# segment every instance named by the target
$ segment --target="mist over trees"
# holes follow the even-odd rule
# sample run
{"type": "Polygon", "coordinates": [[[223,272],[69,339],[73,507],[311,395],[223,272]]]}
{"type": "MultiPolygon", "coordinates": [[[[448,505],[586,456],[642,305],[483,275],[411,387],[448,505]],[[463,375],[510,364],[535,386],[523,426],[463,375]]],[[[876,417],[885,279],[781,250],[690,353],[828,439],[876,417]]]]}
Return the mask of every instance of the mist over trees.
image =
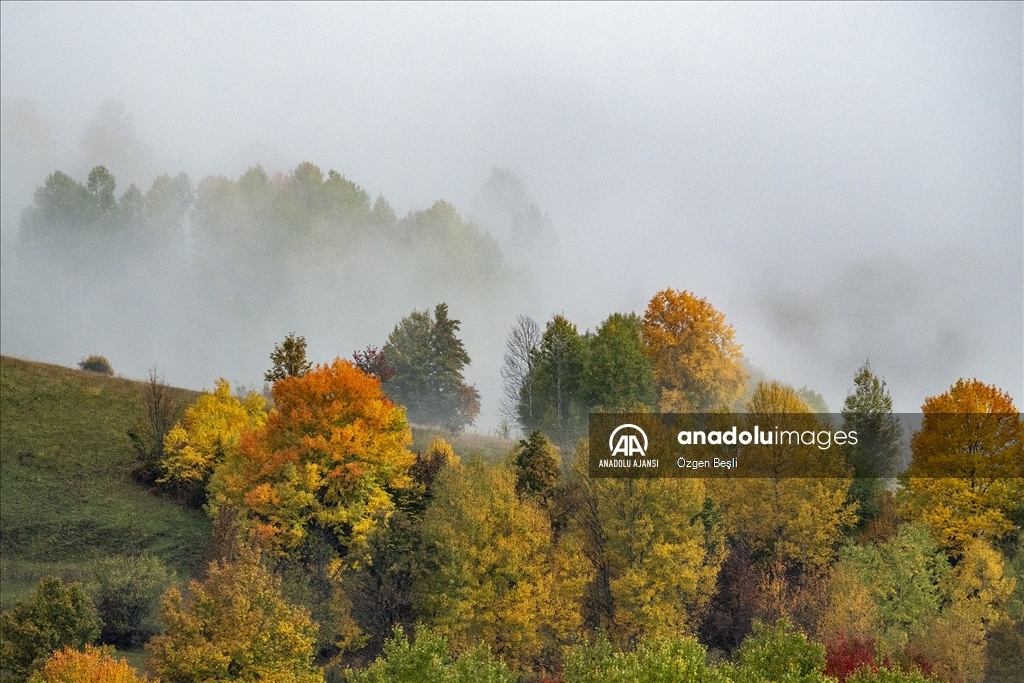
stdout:
{"type": "MultiPolygon", "coordinates": [[[[303,162],[288,174],[268,172],[256,165],[235,179],[211,175],[195,184],[185,173],[157,176],[148,187],[122,186],[106,167],[96,166],[80,181],[59,170],[48,175],[21,216],[16,258],[5,261],[6,280],[22,294],[11,298],[10,312],[32,320],[25,334],[42,334],[62,349],[101,349],[109,356],[151,364],[172,348],[184,348],[205,339],[199,367],[217,364],[240,381],[256,381],[248,368],[255,361],[250,340],[274,341],[301,323],[310,339],[341,339],[355,347],[381,339],[412,302],[424,307],[443,300],[474,321],[468,336],[476,349],[486,342],[488,321],[505,325],[529,291],[527,281],[507,264],[495,240],[444,200],[399,218],[384,196],[374,197],[340,173],[303,162]]],[[[195,374],[197,364],[175,371],[195,374]]],[[[322,349],[310,348],[312,359],[322,349]]]]}
{"type": "Polygon", "coordinates": [[[540,429],[565,446],[584,435],[588,413],[639,410],[694,412],[736,407],[741,401],[748,377],[739,343],[734,342],[734,330],[711,304],[687,291],[665,290],[654,295],[642,317],[635,313],[613,313],[593,331],[580,332],[576,325],[560,314],[551,317],[542,331],[534,320],[521,315],[508,333],[502,370],[503,386],[502,415],[526,434],[540,429]]]}
{"type": "Polygon", "coordinates": [[[414,311],[395,326],[381,352],[384,358],[394,365],[394,374],[388,386],[389,396],[398,403],[405,406],[410,420],[419,424],[442,425],[455,433],[473,422],[479,413],[480,395],[476,388],[464,383],[463,368],[471,362],[461,340],[456,335],[462,322],[449,317],[447,304],[442,303],[435,306],[433,319],[428,312],[414,311]]]}

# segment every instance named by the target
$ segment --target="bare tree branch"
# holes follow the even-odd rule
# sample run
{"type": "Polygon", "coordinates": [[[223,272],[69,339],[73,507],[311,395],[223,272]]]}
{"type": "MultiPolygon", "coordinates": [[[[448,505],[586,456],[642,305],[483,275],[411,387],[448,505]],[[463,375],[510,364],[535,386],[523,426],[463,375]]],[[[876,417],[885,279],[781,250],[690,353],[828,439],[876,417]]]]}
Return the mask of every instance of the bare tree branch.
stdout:
{"type": "Polygon", "coordinates": [[[503,396],[500,407],[501,414],[510,423],[522,426],[520,405],[532,419],[533,401],[533,393],[532,389],[534,356],[542,337],[539,325],[531,317],[519,315],[508,335],[501,374],[503,382],[503,396]]]}

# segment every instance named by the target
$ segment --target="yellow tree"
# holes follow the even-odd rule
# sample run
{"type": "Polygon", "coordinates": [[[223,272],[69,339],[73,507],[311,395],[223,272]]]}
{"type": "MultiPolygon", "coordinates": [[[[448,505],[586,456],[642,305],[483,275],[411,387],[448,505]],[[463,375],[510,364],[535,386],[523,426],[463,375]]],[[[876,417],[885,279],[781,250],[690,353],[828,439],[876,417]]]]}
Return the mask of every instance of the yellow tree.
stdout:
{"type": "Polygon", "coordinates": [[[191,581],[187,602],[177,588],[170,588],[162,599],[162,619],[167,626],[166,633],[153,638],[146,647],[151,651],[150,667],[158,674],[176,683],[206,683],[216,681],[274,681],[282,683],[323,683],[322,671],[313,662],[313,646],[316,640],[317,626],[306,612],[286,602],[281,595],[279,583],[260,563],[258,552],[250,547],[242,547],[234,561],[210,563],[205,581],[191,581]]]}
{"type": "Polygon", "coordinates": [[[1002,607],[1013,592],[1016,582],[1014,577],[1004,575],[1004,565],[1002,556],[981,539],[971,539],[963,549],[961,558],[948,582],[950,604],[912,642],[912,646],[923,653],[935,665],[934,672],[944,680],[960,680],[966,683],[979,683],[985,678],[987,633],[995,623],[1006,618],[1002,607]]]}
{"type": "Polygon", "coordinates": [[[742,365],[741,347],[734,339],[734,327],[725,323],[725,316],[704,299],[689,292],[666,289],[656,294],[651,300],[643,317],[642,337],[646,354],[653,362],[658,404],[662,412],[703,412],[723,406],[729,406],[741,396],[747,377],[742,365]]]}
{"type": "Polygon", "coordinates": [[[996,387],[975,380],[960,379],[946,393],[924,400],[922,426],[911,438],[912,459],[905,484],[907,508],[912,516],[929,524],[935,536],[950,553],[958,557],[974,537],[994,541],[1014,529],[1012,518],[1020,514],[1024,502],[1024,426],[1010,396],[996,387]]]}
{"type": "Polygon", "coordinates": [[[423,519],[423,543],[430,551],[428,567],[421,573],[416,590],[418,611],[436,634],[446,637],[455,653],[467,652],[482,641],[514,667],[522,668],[543,665],[546,655],[556,654],[567,636],[577,632],[581,624],[580,597],[589,576],[580,561],[580,549],[571,537],[556,547],[547,515],[531,500],[517,497],[515,475],[505,467],[492,467],[476,459],[467,464],[444,467],[434,486],[434,497],[423,519]]]}
{"type": "MultiPolygon", "coordinates": [[[[588,467],[589,444],[584,440],[577,449],[572,466],[572,475],[560,497],[568,503],[570,520],[569,533],[579,536],[593,576],[586,599],[590,620],[607,629],[620,646],[631,647],[644,638],[668,638],[695,631],[695,618],[711,598],[725,554],[725,538],[717,510],[707,496],[705,482],[699,479],[640,478],[636,479],[590,478],[588,467]]],[[[651,457],[668,457],[652,445],[651,457]]],[[[666,441],[652,437],[655,445],[666,441]]]]}
{"type": "Polygon", "coordinates": [[[265,398],[251,391],[243,400],[232,396],[229,382],[222,378],[216,381],[214,392],[205,392],[186,411],[183,419],[168,432],[164,440],[163,476],[157,482],[183,486],[205,485],[215,466],[224,460],[227,454],[236,452],[241,434],[246,430],[261,427],[265,422],[267,410],[265,398]]]}
{"type": "MultiPolygon", "coordinates": [[[[722,508],[727,528],[732,539],[748,545],[776,574],[794,566],[812,572],[825,568],[834,557],[845,528],[856,522],[856,504],[848,502],[847,495],[851,482],[838,448],[821,449],[815,444],[781,443],[781,439],[769,446],[760,446],[748,456],[759,461],[753,464],[766,475],[759,478],[708,480],[714,496],[722,508]]],[[[774,382],[760,382],[747,406],[752,418],[769,418],[779,431],[791,429],[817,431],[823,428],[810,409],[790,387],[774,382]]]]}

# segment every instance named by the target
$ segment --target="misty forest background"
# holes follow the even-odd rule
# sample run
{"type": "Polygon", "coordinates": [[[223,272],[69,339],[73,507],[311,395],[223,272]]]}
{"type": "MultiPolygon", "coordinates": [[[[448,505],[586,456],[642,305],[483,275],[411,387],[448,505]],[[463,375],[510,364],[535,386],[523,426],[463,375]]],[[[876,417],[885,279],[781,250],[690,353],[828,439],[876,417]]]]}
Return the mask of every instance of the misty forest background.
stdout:
{"type": "Polygon", "coordinates": [[[1024,398],[1021,131],[1024,14],[1019,3],[828,5],[264,5],[109,5],[0,3],[0,468],[0,678],[4,681],[203,681],[402,682],[1019,683],[1024,666],[1024,426],[1014,402],[1024,398]],[[618,410],[768,412],[794,424],[818,425],[821,412],[870,436],[860,448],[774,450],[780,468],[813,465],[830,478],[623,480],[591,478],[585,467],[587,413],[618,410]],[[892,412],[920,415],[916,433],[903,432],[892,412]]]}
{"type": "MultiPolygon", "coordinates": [[[[4,357],[4,631],[1,669],[6,680],[59,681],[71,671],[115,669],[132,681],[140,674],[93,644],[118,647],[138,668],[171,680],[403,681],[407,680],[584,681],[644,680],[897,682],[1014,680],[1024,639],[1021,525],[1022,424],[1011,397],[998,387],[962,377],[943,394],[922,399],[926,419],[907,452],[887,386],[866,361],[852,376],[841,418],[868,436],[860,450],[780,452],[794,463],[814,458],[831,479],[601,481],[586,474],[586,414],[594,410],[749,411],[815,424],[828,407],[816,391],[770,380],[747,364],[725,314],[694,293],[666,289],[654,295],[643,312],[611,312],[593,332],[559,314],[540,322],[518,315],[500,352],[502,425],[492,437],[462,433],[480,414],[480,394],[463,373],[473,365],[460,335],[476,314],[492,327],[509,314],[503,308],[528,297],[528,272],[505,263],[497,241],[445,201],[403,217],[336,171],[303,162],[287,175],[253,167],[237,178],[159,175],[144,192],[97,165],[80,181],[58,170],[48,175],[21,216],[17,247],[20,285],[30,291],[39,333],[82,344],[135,314],[140,344],[190,346],[197,355],[256,355],[253,329],[270,336],[283,319],[355,328],[411,297],[432,297],[437,306],[396,314],[387,337],[330,362],[311,363],[305,337],[291,333],[263,350],[264,386],[234,386],[222,378],[201,394],[168,386],[155,368],[143,384],[118,378],[101,353],[80,360],[80,372],[4,357]],[[909,460],[910,468],[900,482],[877,475],[909,460]]],[[[495,169],[481,195],[526,252],[544,249],[548,223],[511,172],[495,169]]]]}
{"type": "MultiPolygon", "coordinates": [[[[324,362],[340,352],[326,340],[353,339],[353,348],[382,344],[394,323],[414,307],[425,309],[445,300],[464,322],[463,334],[478,356],[471,373],[487,388],[484,398],[488,426],[495,427],[502,335],[517,313],[536,306],[537,289],[527,263],[539,268],[556,259],[555,238],[548,219],[529,199],[523,183],[510,171],[496,169],[481,189],[477,208],[506,242],[504,251],[493,236],[446,201],[399,217],[384,196],[373,197],[339,172],[304,163],[289,173],[269,172],[256,165],[237,178],[210,176],[195,183],[184,173],[161,175],[139,186],[123,184],[105,167],[77,180],[62,172],[49,176],[22,217],[18,239],[4,240],[4,287],[5,345],[15,348],[43,339],[47,357],[97,347],[119,367],[160,365],[165,375],[193,378],[198,367],[212,368],[240,383],[257,384],[265,352],[288,331],[301,330],[311,344],[311,356],[324,362]],[[521,260],[510,264],[507,253],[521,260]]],[[[116,156],[136,153],[139,143],[123,105],[107,102],[91,133],[116,156]]],[[[41,125],[28,110],[23,126],[41,125]]]]}

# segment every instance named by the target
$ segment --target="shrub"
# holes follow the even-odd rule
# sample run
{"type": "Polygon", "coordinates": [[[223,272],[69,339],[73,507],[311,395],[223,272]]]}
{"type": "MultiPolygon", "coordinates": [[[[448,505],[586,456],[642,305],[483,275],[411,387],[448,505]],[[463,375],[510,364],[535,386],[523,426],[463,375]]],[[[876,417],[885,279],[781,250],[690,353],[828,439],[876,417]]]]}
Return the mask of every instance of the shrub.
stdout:
{"type": "Polygon", "coordinates": [[[91,355],[79,361],[78,365],[81,370],[111,376],[113,376],[114,372],[110,363],[104,356],[96,355],[91,355]]]}
{"type": "Polygon", "coordinates": [[[630,683],[637,681],[661,682],[678,681],[709,683],[728,680],[720,671],[706,666],[706,651],[694,638],[682,638],[644,642],[630,653],[614,652],[606,639],[602,638],[592,645],[575,646],[566,649],[564,668],[564,680],[568,683],[630,683]]]}
{"type": "Polygon", "coordinates": [[[866,668],[873,672],[878,670],[875,640],[841,633],[826,645],[826,665],[825,673],[838,679],[840,683],[844,683],[848,677],[857,671],[866,668]]]}
{"type": "Polygon", "coordinates": [[[29,683],[148,683],[149,679],[141,675],[123,659],[114,659],[110,648],[96,648],[86,645],[84,652],[68,648],[54,653],[41,670],[32,676],[29,683]]]}
{"type": "Polygon", "coordinates": [[[926,683],[937,679],[927,678],[918,670],[904,671],[897,667],[892,669],[882,668],[875,671],[865,667],[861,669],[846,679],[846,683],[926,683]]]}
{"type": "Polygon", "coordinates": [[[825,680],[824,673],[826,664],[825,649],[822,645],[809,641],[806,635],[796,630],[788,620],[783,618],[778,620],[774,627],[768,627],[755,620],[752,635],[743,641],[735,655],[740,679],[766,680],[790,683],[817,683],[825,680]]]}
{"type": "Polygon", "coordinates": [[[346,670],[345,675],[348,683],[511,683],[515,680],[504,663],[493,655],[485,645],[479,644],[453,661],[448,654],[446,639],[422,628],[413,643],[408,640],[400,626],[394,629],[393,636],[384,646],[383,654],[364,670],[346,670]]]}
{"type": "Polygon", "coordinates": [[[0,615],[0,670],[9,680],[24,681],[35,671],[41,668],[53,651],[63,647],[80,648],[95,641],[100,632],[100,620],[92,603],[78,584],[64,585],[60,579],[53,577],[42,578],[28,601],[17,603],[12,609],[0,615]]]}
{"type": "Polygon", "coordinates": [[[124,648],[136,648],[158,631],[155,612],[161,595],[174,578],[159,558],[151,556],[114,556],[95,561],[91,566],[93,580],[88,587],[103,623],[101,633],[101,642],[124,648]]]}

